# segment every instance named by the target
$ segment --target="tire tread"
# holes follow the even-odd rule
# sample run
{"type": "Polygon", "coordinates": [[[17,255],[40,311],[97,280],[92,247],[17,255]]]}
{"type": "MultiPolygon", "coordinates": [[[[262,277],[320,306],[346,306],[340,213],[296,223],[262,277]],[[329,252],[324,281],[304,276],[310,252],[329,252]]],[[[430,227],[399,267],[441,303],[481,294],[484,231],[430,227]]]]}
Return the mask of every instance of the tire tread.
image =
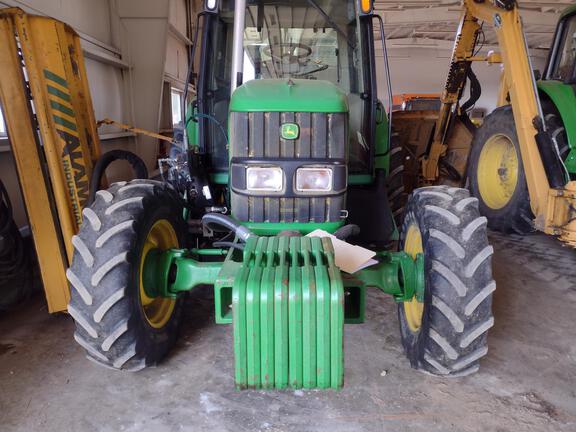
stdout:
{"type": "Polygon", "coordinates": [[[145,318],[134,297],[137,293],[132,287],[132,277],[137,256],[135,249],[149,217],[158,208],[164,209],[162,214],[174,214],[179,238],[185,234],[185,225],[182,219],[182,202],[176,191],[169,184],[148,180],[114,183],[108,190],[97,191],[93,205],[83,210],[85,221],[74,241],[75,250],[71,267],[66,271],[71,288],[71,296],[68,311],[76,323],[75,340],[85,351],[90,360],[109,368],[135,371],[158,362],[175,341],[179,312],[169,323],[171,332],[146,330],[145,318]]]}
{"type": "Polygon", "coordinates": [[[409,200],[402,232],[401,244],[409,226],[416,222],[422,235],[426,276],[426,291],[424,297],[424,312],[422,326],[418,332],[412,332],[407,325],[403,303],[398,306],[403,344],[412,367],[434,375],[456,377],[468,375],[478,370],[479,361],[487,354],[487,333],[494,323],[491,308],[492,294],[496,288],[491,269],[492,246],[488,245],[486,219],[479,215],[477,201],[466,190],[444,186],[435,186],[415,190],[409,200]]]}

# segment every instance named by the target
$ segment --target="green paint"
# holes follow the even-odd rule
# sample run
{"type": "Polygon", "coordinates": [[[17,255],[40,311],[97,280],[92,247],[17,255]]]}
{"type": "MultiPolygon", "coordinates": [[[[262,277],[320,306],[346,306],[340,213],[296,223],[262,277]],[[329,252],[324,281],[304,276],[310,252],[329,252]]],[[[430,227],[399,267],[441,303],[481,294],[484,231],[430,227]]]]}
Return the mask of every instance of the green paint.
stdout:
{"type": "Polygon", "coordinates": [[[303,362],[302,375],[303,385],[307,388],[314,388],[317,384],[317,378],[316,374],[317,362],[317,353],[316,349],[317,333],[317,309],[315,303],[315,298],[317,291],[316,276],[316,272],[314,268],[310,266],[311,252],[311,242],[303,242],[301,245],[303,251],[304,265],[302,268],[302,342],[303,362]]]}
{"type": "MultiPolygon", "coordinates": [[[[291,260],[285,265],[304,268],[314,262],[327,262],[328,258],[322,254],[322,248],[316,242],[325,242],[317,237],[263,237],[253,236],[247,242],[244,253],[237,251],[229,251],[225,249],[193,249],[187,250],[173,249],[165,251],[154,249],[149,252],[145,261],[143,279],[145,292],[151,297],[161,296],[175,298],[178,293],[191,290],[199,285],[215,285],[221,287],[230,287],[244,266],[254,258],[257,267],[267,266],[274,267],[277,260],[273,258],[279,253],[278,247],[282,246],[291,250],[301,250],[300,254],[295,252],[285,259],[291,260]],[[226,256],[225,262],[200,262],[197,258],[201,256],[226,256]],[[258,251],[257,255],[249,255],[254,251],[258,251]],[[242,261],[238,257],[239,253],[243,255],[242,261]]],[[[414,260],[404,252],[390,252],[384,251],[377,254],[379,263],[346,278],[342,286],[351,287],[369,286],[378,288],[386,293],[393,295],[396,301],[404,301],[416,295],[419,300],[423,300],[424,286],[424,259],[422,253],[414,260]]],[[[295,285],[296,297],[303,298],[310,294],[295,285]]],[[[229,314],[218,314],[220,323],[231,323],[229,314]]],[[[260,278],[260,283],[266,279],[260,278]]],[[[222,295],[216,295],[217,300],[222,295]]]]}
{"type": "Polygon", "coordinates": [[[214,286],[215,312],[215,320],[217,324],[228,324],[232,323],[232,311],[231,307],[232,303],[232,290],[235,279],[241,271],[242,265],[241,260],[239,263],[239,257],[241,256],[241,252],[232,250],[230,253],[224,263],[214,286]],[[236,260],[232,259],[236,256],[236,260]]]}
{"type": "Polygon", "coordinates": [[[229,181],[229,173],[227,172],[218,172],[214,173],[210,173],[210,179],[213,183],[223,185],[227,185],[229,181]]]}
{"type": "Polygon", "coordinates": [[[217,323],[233,323],[235,378],[237,388],[341,388],[343,381],[343,326],[345,322],[364,322],[365,287],[375,287],[393,296],[398,303],[414,298],[423,301],[425,284],[424,259],[421,254],[414,260],[404,252],[380,252],[377,256],[379,263],[352,275],[343,275],[336,266],[333,247],[329,238],[307,237],[254,237],[249,238],[243,250],[205,249],[150,251],[145,261],[143,277],[144,289],[151,298],[159,296],[173,298],[200,285],[214,285],[216,318],[217,323]],[[225,262],[201,262],[197,259],[202,256],[222,256],[227,253],[225,262]],[[355,310],[348,317],[344,306],[356,295],[355,310]]]}
{"type": "Polygon", "coordinates": [[[576,13],[576,5],[571,5],[562,12],[560,19],[561,20],[575,13],[576,13]]]}
{"type": "Polygon", "coordinates": [[[204,256],[224,256],[228,254],[228,250],[226,249],[192,249],[189,251],[191,255],[204,256]]]}
{"type": "Polygon", "coordinates": [[[293,123],[284,123],[281,127],[281,137],[286,140],[294,140],[298,138],[299,134],[299,127],[297,124],[293,123]]]}
{"type": "MultiPolygon", "coordinates": [[[[180,292],[189,291],[200,285],[214,285],[222,266],[222,262],[200,262],[190,256],[187,251],[174,249],[163,251],[154,248],[146,256],[142,278],[145,292],[150,297],[161,297],[176,298],[180,292]]],[[[205,250],[191,250],[196,255],[208,255],[212,254],[205,250]]],[[[215,249],[216,253],[221,254],[223,250],[215,249]]]]}
{"type": "Polygon", "coordinates": [[[388,294],[391,294],[398,303],[412,299],[415,295],[419,301],[423,301],[425,284],[424,258],[420,253],[414,261],[409,255],[404,252],[381,252],[378,257],[380,262],[376,265],[370,267],[360,271],[354,275],[368,287],[375,287],[388,294]],[[399,275],[403,275],[401,280],[399,275]]]}
{"type": "Polygon", "coordinates": [[[76,116],[75,115],[74,111],[71,109],[53,100],[50,100],[50,106],[54,109],[72,117],[76,116]]]}
{"type": "Polygon", "coordinates": [[[70,102],[70,96],[66,93],[50,85],[47,85],[47,89],[49,94],[53,95],[67,102],[70,102]]]}
{"type": "Polygon", "coordinates": [[[222,262],[199,262],[187,256],[175,257],[172,265],[176,265],[176,277],[173,283],[169,287],[170,296],[175,296],[179,293],[189,291],[200,285],[214,285],[222,266],[222,262]]]}
{"type": "Polygon", "coordinates": [[[348,104],[346,94],[338,87],[329,81],[293,79],[291,82],[283,79],[261,79],[250,81],[236,89],[231,98],[230,111],[241,112],[320,112],[325,113],[348,112],[348,104]]]}
{"type": "Polygon", "coordinates": [[[225,294],[231,301],[235,358],[235,378],[237,388],[340,388],[343,383],[343,354],[344,292],[340,272],[335,265],[333,248],[329,239],[301,237],[253,237],[248,240],[242,254],[230,254],[215,285],[220,289],[215,295],[225,294]]]}
{"type": "Polygon", "coordinates": [[[305,235],[317,229],[321,229],[330,233],[334,232],[344,224],[344,221],[340,221],[336,222],[314,223],[268,223],[240,222],[257,235],[276,235],[282,231],[289,230],[299,231],[301,233],[305,235]]]}
{"type": "Polygon", "coordinates": [[[348,176],[348,184],[351,185],[365,185],[373,183],[374,179],[374,177],[370,174],[352,174],[348,176]]]}
{"type": "Polygon", "coordinates": [[[568,171],[572,174],[576,174],[576,95],[572,87],[560,81],[551,81],[540,81],[537,83],[539,91],[550,98],[559,112],[566,131],[569,146],[571,150],[565,162],[568,171]]]}
{"type": "Polygon", "coordinates": [[[193,103],[191,103],[187,106],[186,113],[186,131],[188,143],[188,148],[193,148],[199,146],[198,127],[198,121],[192,118],[196,112],[193,103]]]}
{"type": "Polygon", "coordinates": [[[66,88],[68,88],[68,84],[66,80],[58,75],[44,68],[43,72],[45,77],[46,78],[66,88]]]}
{"type": "Polygon", "coordinates": [[[171,295],[168,288],[169,273],[172,262],[175,257],[180,255],[182,251],[176,250],[170,250],[163,252],[157,248],[149,251],[145,259],[142,274],[142,282],[144,290],[148,296],[152,298],[159,297],[170,297],[174,298],[175,296],[171,295]]]}
{"type": "Polygon", "coordinates": [[[59,116],[55,115],[53,115],[53,120],[54,118],[55,123],[65,127],[71,130],[76,131],[77,129],[76,125],[73,123],[59,116]]]}

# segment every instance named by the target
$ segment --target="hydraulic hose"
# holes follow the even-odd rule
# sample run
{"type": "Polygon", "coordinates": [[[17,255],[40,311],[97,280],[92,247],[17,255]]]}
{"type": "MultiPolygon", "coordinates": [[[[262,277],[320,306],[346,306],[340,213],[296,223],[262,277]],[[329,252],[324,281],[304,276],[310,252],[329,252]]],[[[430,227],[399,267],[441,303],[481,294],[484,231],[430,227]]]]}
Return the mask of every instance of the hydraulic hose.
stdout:
{"type": "Polygon", "coordinates": [[[470,96],[469,100],[464,103],[461,108],[463,112],[466,112],[475,106],[476,103],[480,98],[482,94],[482,88],[480,83],[476,75],[470,66],[467,76],[470,82],[470,96]]]}
{"type": "Polygon", "coordinates": [[[337,230],[334,234],[335,237],[341,240],[345,240],[350,237],[353,236],[360,234],[360,229],[357,225],[353,224],[349,224],[344,226],[343,226],[337,230]]]}
{"type": "Polygon", "coordinates": [[[202,218],[202,224],[208,228],[213,229],[214,226],[218,226],[226,228],[230,231],[234,232],[238,239],[239,239],[243,242],[245,242],[254,235],[249,229],[242,225],[237,222],[228,216],[216,213],[206,213],[202,218]]]}
{"type": "Polygon", "coordinates": [[[101,155],[94,167],[91,180],[87,206],[91,205],[94,201],[96,193],[99,189],[102,178],[108,166],[113,162],[119,160],[126,160],[132,167],[134,174],[134,178],[141,179],[148,179],[148,171],[145,164],[142,159],[135,154],[129,151],[117,149],[115,150],[109,151],[101,155]]]}

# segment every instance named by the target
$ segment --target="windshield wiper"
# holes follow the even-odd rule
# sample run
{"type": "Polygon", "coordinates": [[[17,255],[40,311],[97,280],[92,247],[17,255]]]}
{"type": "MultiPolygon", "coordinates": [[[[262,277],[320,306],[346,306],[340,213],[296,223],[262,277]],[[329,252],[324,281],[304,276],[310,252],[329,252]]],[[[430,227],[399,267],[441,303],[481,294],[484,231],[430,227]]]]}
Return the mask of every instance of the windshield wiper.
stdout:
{"type": "Polygon", "coordinates": [[[295,73],[297,74],[291,74],[292,77],[302,77],[316,73],[323,71],[329,68],[329,65],[321,65],[317,68],[306,72],[295,73]]]}
{"type": "Polygon", "coordinates": [[[353,50],[357,47],[352,43],[347,35],[334,21],[316,2],[315,0],[307,0],[310,5],[315,8],[332,27],[338,33],[346,40],[348,44],[353,50]]]}

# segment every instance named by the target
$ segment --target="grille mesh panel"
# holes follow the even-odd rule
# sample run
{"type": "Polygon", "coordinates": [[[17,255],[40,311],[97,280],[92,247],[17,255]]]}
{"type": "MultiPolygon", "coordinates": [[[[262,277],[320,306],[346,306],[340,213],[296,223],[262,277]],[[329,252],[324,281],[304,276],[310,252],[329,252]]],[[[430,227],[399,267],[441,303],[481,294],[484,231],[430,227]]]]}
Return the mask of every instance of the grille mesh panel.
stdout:
{"type": "MultiPolygon", "coordinates": [[[[320,159],[346,159],[347,127],[347,113],[265,112],[231,112],[231,137],[232,157],[262,159],[273,158],[320,159]],[[299,137],[294,140],[283,140],[280,135],[281,125],[285,123],[297,123],[300,129],[299,137]]],[[[341,211],[344,207],[345,196],[321,197],[315,198],[307,197],[299,198],[257,197],[241,195],[232,191],[231,195],[233,214],[238,220],[256,222],[332,222],[340,220],[341,211]]]]}

